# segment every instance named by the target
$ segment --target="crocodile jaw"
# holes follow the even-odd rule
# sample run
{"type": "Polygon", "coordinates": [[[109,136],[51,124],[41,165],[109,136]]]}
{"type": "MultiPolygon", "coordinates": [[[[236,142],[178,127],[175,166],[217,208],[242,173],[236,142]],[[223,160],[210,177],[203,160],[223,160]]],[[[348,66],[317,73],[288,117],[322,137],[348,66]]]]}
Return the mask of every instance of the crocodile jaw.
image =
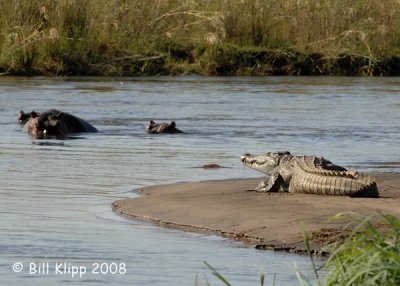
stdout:
{"type": "Polygon", "coordinates": [[[267,153],[258,155],[254,155],[246,153],[240,157],[241,162],[247,167],[257,170],[265,174],[270,175],[271,175],[272,171],[277,167],[278,161],[276,157],[270,155],[274,153],[267,153]]]}

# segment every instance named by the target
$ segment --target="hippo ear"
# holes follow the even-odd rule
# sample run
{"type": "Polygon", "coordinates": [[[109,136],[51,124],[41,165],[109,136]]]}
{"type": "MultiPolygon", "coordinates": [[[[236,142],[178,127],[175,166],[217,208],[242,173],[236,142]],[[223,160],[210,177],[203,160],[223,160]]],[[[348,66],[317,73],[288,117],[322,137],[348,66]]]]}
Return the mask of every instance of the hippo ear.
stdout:
{"type": "Polygon", "coordinates": [[[35,118],[39,115],[34,111],[33,110],[30,114],[31,119],[32,118],[35,118]]]}
{"type": "Polygon", "coordinates": [[[174,128],[176,127],[176,124],[173,120],[170,124],[171,127],[174,128]]]}
{"type": "Polygon", "coordinates": [[[150,120],[150,125],[155,125],[155,122],[152,120],[150,120]]]}
{"type": "Polygon", "coordinates": [[[54,117],[58,120],[61,120],[64,116],[64,114],[65,113],[61,112],[59,114],[54,117]]]}

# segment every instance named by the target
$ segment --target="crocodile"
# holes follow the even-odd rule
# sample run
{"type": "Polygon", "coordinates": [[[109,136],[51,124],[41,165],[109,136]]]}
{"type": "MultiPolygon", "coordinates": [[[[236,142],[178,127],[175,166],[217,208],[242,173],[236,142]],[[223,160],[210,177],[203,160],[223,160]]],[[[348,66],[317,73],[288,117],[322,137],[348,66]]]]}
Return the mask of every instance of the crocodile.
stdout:
{"type": "Polygon", "coordinates": [[[275,192],[279,191],[326,195],[331,195],[357,197],[379,197],[379,192],[376,183],[373,178],[368,175],[354,171],[349,171],[342,167],[334,164],[330,161],[322,157],[310,156],[293,156],[287,150],[282,152],[269,152],[264,154],[254,155],[246,153],[239,158],[243,164],[248,167],[259,171],[269,176],[269,180],[264,180],[260,182],[256,188],[251,190],[262,192],[275,192]]]}

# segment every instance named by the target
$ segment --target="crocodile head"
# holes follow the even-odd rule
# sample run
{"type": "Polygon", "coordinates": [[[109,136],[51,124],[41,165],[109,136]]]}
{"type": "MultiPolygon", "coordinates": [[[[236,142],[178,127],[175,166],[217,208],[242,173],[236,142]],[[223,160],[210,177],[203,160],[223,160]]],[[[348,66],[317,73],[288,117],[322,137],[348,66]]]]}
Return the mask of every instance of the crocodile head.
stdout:
{"type": "Polygon", "coordinates": [[[241,162],[247,167],[257,170],[267,175],[271,175],[274,170],[281,162],[283,158],[291,157],[290,152],[286,151],[282,152],[269,152],[264,154],[254,155],[246,153],[240,157],[241,162]]]}

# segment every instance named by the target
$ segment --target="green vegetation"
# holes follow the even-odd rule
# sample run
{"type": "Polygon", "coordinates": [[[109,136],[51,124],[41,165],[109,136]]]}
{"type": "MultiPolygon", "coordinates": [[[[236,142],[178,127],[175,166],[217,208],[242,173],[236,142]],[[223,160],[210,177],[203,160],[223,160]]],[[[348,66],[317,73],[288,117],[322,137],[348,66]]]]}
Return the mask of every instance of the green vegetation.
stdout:
{"type": "Polygon", "coordinates": [[[305,75],[318,74],[353,75],[398,75],[400,71],[400,29],[400,0],[303,0],[154,0],[36,0],[1,0],[0,8],[0,73],[18,74],[73,75],[130,75],[179,74],[193,73],[212,75],[249,75],[282,74],[305,75]]]}
{"type": "MultiPolygon", "coordinates": [[[[206,262],[203,263],[211,270],[213,275],[225,285],[227,286],[231,286],[231,284],[212,266],[206,262]]],[[[260,275],[260,286],[264,286],[265,276],[262,272],[260,275]]],[[[275,277],[274,275],[273,285],[275,285],[275,277]]],[[[209,282],[206,284],[210,286],[210,284],[209,282]]],[[[198,285],[198,282],[196,282],[196,286],[198,285]]]]}
{"type": "Polygon", "coordinates": [[[391,286],[400,285],[400,220],[394,216],[388,215],[382,215],[378,217],[369,217],[364,220],[355,228],[346,242],[340,245],[332,244],[329,249],[334,250],[325,265],[329,272],[326,285],[380,285],[391,286]]]}
{"type": "MultiPolygon", "coordinates": [[[[305,245],[314,270],[317,285],[322,285],[331,286],[338,285],[342,286],[349,285],[393,286],[400,285],[400,219],[391,215],[373,215],[366,218],[338,214],[333,219],[350,219],[350,221],[343,230],[347,239],[340,238],[338,242],[332,242],[327,247],[331,254],[321,269],[324,269],[325,276],[322,280],[312,254],[308,238],[305,234],[305,245]]],[[[215,277],[216,277],[226,285],[231,285],[217,270],[207,263],[205,263],[215,277]]],[[[300,271],[296,273],[302,285],[313,285],[300,271]]],[[[264,275],[260,275],[260,285],[264,285],[264,275]]]]}

